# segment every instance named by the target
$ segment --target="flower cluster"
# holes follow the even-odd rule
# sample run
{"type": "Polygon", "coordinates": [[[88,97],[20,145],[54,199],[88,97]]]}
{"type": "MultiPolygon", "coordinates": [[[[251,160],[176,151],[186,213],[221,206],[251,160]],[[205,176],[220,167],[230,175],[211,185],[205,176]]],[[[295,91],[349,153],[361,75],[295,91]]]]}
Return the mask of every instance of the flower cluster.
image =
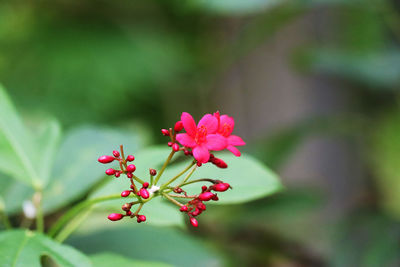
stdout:
{"type": "Polygon", "coordinates": [[[227,168],[228,166],[223,160],[214,156],[210,151],[220,151],[226,149],[230,151],[236,156],[242,155],[236,147],[245,145],[245,142],[238,136],[232,134],[234,127],[234,119],[226,115],[222,115],[218,112],[204,115],[196,126],[195,120],[189,113],[183,112],[180,121],[176,122],[174,128],[160,130],[164,136],[170,137],[168,144],[172,149],[166,161],[158,172],[154,169],[149,169],[150,179],[148,183],[133,174],[136,169],[135,165],[130,163],[136,158],[132,155],[129,155],[125,158],[122,144],[119,151],[113,150],[113,156],[107,155],[102,156],[97,160],[101,163],[106,164],[116,161],[119,162],[119,169],[110,168],[105,171],[107,175],[119,178],[123,173],[130,181],[129,189],[122,192],[121,197],[125,198],[134,197],[135,201],[125,203],[122,207],[123,213],[112,213],[107,217],[112,221],[118,221],[125,217],[136,218],[138,223],[146,221],[146,216],[139,213],[145,203],[149,202],[152,198],[160,196],[168,200],[179,207],[179,210],[186,213],[192,226],[197,227],[198,223],[196,217],[206,210],[205,202],[212,201],[218,201],[218,197],[216,192],[223,192],[232,187],[228,184],[218,179],[205,178],[194,180],[189,179],[196,169],[204,164],[209,162],[220,168],[227,168]],[[159,186],[156,185],[176,152],[183,152],[185,156],[193,157],[189,165],[176,175],[159,186]],[[182,189],[185,185],[201,182],[210,182],[210,186],[202,185],[201,192],[197,195],[189,195],[182,189]],[[176,185],[171,185],[176,181],[185,174],[187,175],[176,185]],[[184,205],[176,199],[188,201],[184,205]],[[132,208],[137,205],[136,211],[132,212],[132,208]],[[141,185],[139,190],[136,183],[141,185]]]}

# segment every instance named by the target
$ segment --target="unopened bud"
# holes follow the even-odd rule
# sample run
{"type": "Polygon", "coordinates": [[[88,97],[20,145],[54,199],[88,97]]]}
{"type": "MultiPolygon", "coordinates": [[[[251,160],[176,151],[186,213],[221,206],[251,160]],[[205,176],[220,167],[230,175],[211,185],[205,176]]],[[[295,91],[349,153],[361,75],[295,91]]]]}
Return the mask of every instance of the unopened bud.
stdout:
{"type": "Polygon", "coordinates": [[[217,195],[215,194],[212,198],[213,201],[218,201],[219,199],[217,195]]]}
{"type": "Polygon", "coordinates": [[[180,207],[180,211],[183,212],[184,212],[188,211],[188,207],[185,205],[184,205],[180,207]]]}
{"type": "Polygon", "coordinates": [[[214,191],[223,192],[227,190],[228,188],[229,190],[230,185],[227,183],[220,183],[213,185],[212,188],[214,191]]]}
{"type": "Polygon", "coordinates": [[[190,222],[193,227],[198,227],[198,223],[197,219],[193,218],[190,218],[190,222]]]}
{"type": "Polygon", "coordinates": [[[127,173],[126,174],[128,178],[132,178],[133,176],[133,174],[129,172],[127,173]]]}
{"type": "Polygon", "coordinates": [[[108,218],[109,220],[113,221],[117,221],[122,219],[123,218],[123,214],[117,213],[113,213],[109,215],[108,218]]]}
{"type": "Polygon", "coordinates": [[[149,184],[150,183],[146,182],[145,183],[144,182],[142,186],[144,187],[142,188],[148,188],[149,184]]]}
{"type": "Polygon", "coordinates": [[[157,173],[158,172],[154,169],[150,168],[149,171],[151,176],[155,176],[157,173]]]}
{"type": "Polygon", "coordinates": [[[99,162],[104,164],[108,163],[112,163],[110,162],[114,161],[115,158],[111,156],[107,155],[104,155],[98,158],[98,160],[99,162]]]}
{"type": "Polygon", "coordinates": [[[175,132],[179,132],[182,131],[183,127],[183,125],[182,121],[178,121],[177,123],[176,121],[174,128],[175,132]]]}
{"type": "Polygon", "coordinates": [[[121,192],[121,197],[128,197],[130,195],[131,191],[130,190],[126,190],[121,192]]]}
{"type": "Polygon", "coordinates": [[[135,171],[136,170],[136,166],[132,164],[128,165],[126,168],[127,172],[131,172],[131,173],[135,171]]]}
{"type": "Polygon", "coordinates": [[[162,129],[161,131],[164,136],[169,136],[170,134],[169,130],[165,129],[162,129]]]}
{"type": "Polygon", "coordinates": [[[202,192],[205,192],[207,190],[207,186],[203,185],[205,186],[202,186],[202,192]]]}
{"type": "Polygon", "coordinates": [[[104,172],[108,175],[113,175],[117,172],[113,169],[111,168],[108,169],[104,172]]]}
{"type": "Polygon", "coordinates": [[[209,192],[203,192],[205,193],[201,193],[198,198],[199,200],[204,201],[208,201],[212,199],[214,195],[213,193],[209,192]]]}
{"type": "Polygon", "coordinates": [[[120,155],[120,153],[116,150],[114,150],[113,153],[114,157],[119,157],[120,155]]]}
{"type": "Polygon", "coordinates": [[[214,158],[212,161],[213,164],[220,168],[227,168],[228,166],[223,160],[218,158],[214,158]]]}
{"type": "Polygon", "coordinates": [[[134,160],[136,158],[132,155],[128,155],[126,159],[129,163],[130,162],[134,160]]]}
{"type": "Polygon", "coordinates": [[[199,209],[204,211],[205,209],[206,211],[206,205],[204,203],[200,202],[197,204],[197,206],[199,209]]]}
{"type": "Polygon", "coordinates": [[[132,206],[130,203],[124,203],[126,204],[122,205],[122,210],[126,211],[130,211],[130,210],[132,206]]]}
{"type": "Polygon", "coordinates": [[[116,179],[117,178],[120,177],[121,172],[117,171],[115,174],[116,179]]]}
{"type": "Polygon", "coordinates": [[[166,144],[170,147],[172,147],[173,143],[174,142],[169,142],[166,144]]]}
{"type": "Polygon", "coordinates": [[[146,216],[144,215],[139,215],[138,217],[142,222],[146,221],[146,216]]]}
{"type": "Polygon", "coordinates": [[[177,152],[177,150],[178,152],[180,148],[178,144],[176,143],[175,142],[172,146],[173,151],[177,152]]]}
{"type": "Polygon", "coordinates": [[[139,190],[139,194],[142,198],[146,199],[149,198],[149,192],[146,190],[148,189],[142,188],[139,190]]]}
{"type": "Polygon", "coordinates": [[[130,210],[126,212],[126,214],[127,216],[131,216],[132,214],[132,212],[130,210]]]}

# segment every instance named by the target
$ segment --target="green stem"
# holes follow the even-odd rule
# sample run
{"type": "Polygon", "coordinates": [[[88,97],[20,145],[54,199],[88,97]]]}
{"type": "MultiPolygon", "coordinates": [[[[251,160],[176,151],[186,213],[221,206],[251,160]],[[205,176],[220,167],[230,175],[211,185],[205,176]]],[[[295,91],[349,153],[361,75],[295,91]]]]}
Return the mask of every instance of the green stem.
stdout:
{"type": "Polygon", "coordinates": [[[142,184],[146,183],[138,177],[134,175],[133,174],[133,179],[134,179],[138,182],[142,184]]]}
{"type": "Polygon", "coordinates": [[[157,175],[154,182],[154,185],[156,185],[159,180],[161,176],[165,170],[167,166],[168,165],[172,158],[175,153],[176,152],[172,150],[168,157],[164,163],[161,169],[157,175]]]}
{"type": "Polygon", "coordinates": [[[64,214],[50,229],[48,233],[49,237],[55,237],[55,236],[60,230],[62,228],[71,220],[76,216],[83,210],[86,208],[90,207],[95,204],[101,202],[121,198],[121,194],[117,194],[113,195],[87,200],[82,202],[77,205],[64,214]]]}
{"type": "Polygon", "coordinates": [[[165,193],[163,193],[164,198],[165,197],[170,201],[176,205],[180,207],[184,205],[182,204],[171,197],[167,194],[165,193]]]}
{"type": "Polygon", "coordinates": [[[165,189],[166,187],[177,179],[189,170],[195,163],[195,161],[193,161],[193,162],[189,164],[186,168],[179,173],[168,181],[163,185],[161,186],[160,190],[165,189]]]}
{"type": "MultiPolygon", "coordinates": [[[[188,182],[183,182],[175,187],[176,188],[182,187],[187,185],[199,182],[203,182],[205,181],[213,183],[214,183],[218,180],[207,178],[202,178],[200,179],[192,180],[188,182]]],[[[173,191],[174,188],[173,188],[168,191],[165,192],[168,193],[172,191],[173,191]]]]}
{"type": "Polygon", "coordinates": [[[44,231],[44,216],[41,203],[42,195],[42,191],[40,190],[35,193],[33,197],[33,203],[35,207],[36,211],[36,228],[38,232],[43,233],[44,231]]]}
{"type": "Polygon", "coordinates": [[[81,213],[81,215],[75,219],[69,222],[57,235],[54,239],[59,242],[63,242],[66,238],[67,240],[68,236],[74,232],[88,216],[91,212],[92,211],[92,207],[90,207],[90,208],[81,213]]]}

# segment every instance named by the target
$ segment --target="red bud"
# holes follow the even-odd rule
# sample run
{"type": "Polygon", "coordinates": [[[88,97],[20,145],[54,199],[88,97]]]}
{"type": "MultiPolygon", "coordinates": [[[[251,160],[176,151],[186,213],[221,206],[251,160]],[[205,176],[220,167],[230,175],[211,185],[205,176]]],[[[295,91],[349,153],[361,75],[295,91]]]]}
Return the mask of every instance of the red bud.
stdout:
{"type": "Polygon", "coordinates": [[[199,209],[204,211],[205,209],[206,211],[206,205],[204,203],[200,202],[197,204],[197,206],[199,209]]]}
{"type": "Polygon", "coordinates": [[[120,177],[121,172],[117,171],[115,174],[116,179],[117,178],[120,177]]]}
{"type": "Polygon", "coordinates": [[[126,172],[131,172],[131,173],[135,171],[136,170],[136,166],[132,164],[131,164],[129,165],[128,165],[126,169],[128,171],[126,172]]]}
{"type": "Polygon", "coordinates": [[[180,147],[177,143],[175,143],[172,145],[172,149],[176,152],[179,151],[180,147]]]}
{"type": "Polygon", "coordinates": [[[154,169],[150,168],[150,170],[149,171],[151,176],[155,176],[157,173],[158,172],[154,169]]]}
{"type": "Polygon", "coordinates": [[[218,196],[215,194],[212,198],[212,200],[217,201],[219,200],[218,196]]]}
{"type": "Polygon", "coordinates": [[[121,191],[121,196],[124,197],[128,197],[130,195],[131,191],[127,190],[126,190],[122,192],[121,191]]]}
{"type": "Polygon", "coordinates": [[[182,121],[178,121],[178,123],[177,121],[174,127],[175,132],[179,132],[182,131],[183,127],[183,125],[182,121]]]}
{"type": "Polygon", "coordinates": [[[182,212],[186,212],[188,209],[188,207],[184,205],[185,206],[181,206],[180,211],[182,212]]]}
{"type": "Polygon", "coordinates": [[[228,166],[223,160],[218,158],[214,158],[212,162],[214,164],[218,167],[221,168],[227,168],[228,166]]]}
{"type": "Polygon", "coordinates": [[[126,214],[127,216],[131,216],[132,214],[132,212],[130,210],[126,212],[126,214]]]}
{"type": "Polygon", "coordinates": [[[169,136],[170,134],[169,130],[165,129],[162,129],[161,131],[164,136],[169,136]]]}
{"type": "Polygon", "coordinates": [[[133,176],[133,174],[129,172],[126,174],[128,178],[132,178],[133,176]]]}
{"type": "Polygon", "coordinates": [[[198,221],[194,218],[190,218],[190,222],[193,227],[198,227],[198,221]]]}
{"type": "Polygon", "coordinates": [[[114,161],[115,158],[111,156],[108,155],[104,155],[98,158],[98,160],[99,162],[104,164],[109,163],[113,161],[114,161]]]}
{"type": "Polygon", "coordinates": [[[136,158],[132,155],[128,155],[126,159],[129,163],[130,162],[134,160],[136,158]]]}
{"type": "Polygon", "coordinates": [[[168,142],[167,144],[170,148],[173,144],[173,142],[168,142]]]}
{"type": "Polygon", "coordinates": [[[149,193],[145,188],[141,188],[139,191],[139,195],[143,198],[145,199],[149,198],[149,193]]]}
{"type": "Polygon", "coordinates": [[[203,185],[205,186],[202,186],[202,192],[205,192],[207,190],[207,186],[203,185]]]}
{"type": "Polygon", "coordinates": [[[117,221],[122,219],[123,218],[123,214],[117,213],[113,213],[109,215],[108,218],[109,220],[113,221],[117,221]]]}
{"type": "Polygon", "coordinates": [[[220,183],[213,185],[212,188],[214,191],[223,192],[227,190],[228,188],[229,190],[230,185],[227,183],[220,183]]]}
{"type": "Polygon", "coordinates": [[[116,150],[114,150],[113,153],[114,157],[119,157],[120,155],[120,153],[116,150]]]}
{"type": "Polygon", "coordinates": [[[113,169],[111,168],[108,169],[104,172],[108,175],[113,175],[117,172],[113,169]]]}
{"type": "Polygon", "coordinates": [[[146,182],[145,183],[144,182],[142,186],[144,187],[142,188],[148,188],[149,184],[150,183],[146,182]]]}
{"type": "Polygon", "coordinates": [[[144,215],[139,215],[138,217],[142,222],[146,221],[146,216],[144,215]]]}
{"type": "Polygon", "coordinates": [[[212,199],[214,195],[213,193],[209,192],[205,192],[201,194],[200,194],[198,198],[200,199],[198,200],[204,201],[208,201],[212,199]]]}
{"type": "Polygon", "coordinates": [[[122,206],[122,210],[126,211],[130,211],[130,210],[132,206],[130,203],[126,203],[122,206]]]}
{"type": "Polygon", "coordinates": [[[201,214],[201,210],[197,208],[196,207],[195,212],[194,210],[191,214],[193,215],[191,216],[197,216],[201,214]]]}

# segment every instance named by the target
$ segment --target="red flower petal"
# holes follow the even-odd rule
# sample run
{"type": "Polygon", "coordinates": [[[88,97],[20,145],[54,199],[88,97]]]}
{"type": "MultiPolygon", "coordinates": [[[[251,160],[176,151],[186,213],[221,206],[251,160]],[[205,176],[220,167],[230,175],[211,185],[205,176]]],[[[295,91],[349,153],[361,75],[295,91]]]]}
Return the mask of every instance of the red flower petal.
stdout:
{"type": "Polygon", "coordinates": [[[204,146],[197,146],[193,148],[193,155],[196,160],[201,163],[207,163],[209,159],[210,155],[208,149],[204,146]]]}
{"type": "Polygon", "coordinates": [[[241,156],[241,152],[235,147],[231,145],[228,145],[227,149],[233,153],[234,155],[238,157],[241,156]]]}
{"type": "Polygon", "coordinates": [[[194,137],[196,135],[197,129],[196,124],[193,118],[189,113],[185,112],[183,112],[181,116],[181,120],[183,124],[184,128],[189,135],[194,137]]]}
{"type": "Polygon", "coordinates": [[[183,134],[177,134],[176,136],[176,140],[184,146],[191,148],[196,146],[196,143],[194,139],[189,135],[185,133],[181,133],[183,134]]]}
{"type": "Polygon", "coordinates": [[[199,122],[198,124],[198,128],[200,128],[202,126],[206,127],[207,131],[207,134],[211,134],[215,133],[218,129],[218,121],[215,117],[210,114],[205,114],[199,122]]]}
{"type": "Polygon", "coordinates": [[[229,145],[238,146],[242,146],[246,144],[242,139],[241,137],[234,135],[232,135],[227,138],[228,144],[229,145]]]}
{"type": "Polygon", "coordinates": [[[227,142],[226,138],[218,134],[211,134],[206,136],[207,140],[206,145],[209,150],[212,150],[217,151],[225,149],[227,146],[227,142]]]}

